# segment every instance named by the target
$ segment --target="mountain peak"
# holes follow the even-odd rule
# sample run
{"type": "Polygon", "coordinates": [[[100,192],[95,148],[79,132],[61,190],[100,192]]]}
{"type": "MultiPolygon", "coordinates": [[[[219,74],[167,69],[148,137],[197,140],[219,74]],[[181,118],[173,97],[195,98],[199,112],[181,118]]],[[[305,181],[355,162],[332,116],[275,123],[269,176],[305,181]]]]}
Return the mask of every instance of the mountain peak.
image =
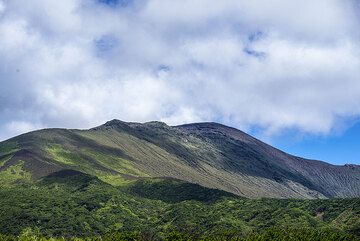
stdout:
{"type": "Polygon", "coordinates": [[[127,125],[125,126],[138,125],[155,126],[168,126],[165,122],[157,121],[150,121],[142,123],[138,122],[126,122],[118,119],[115,119],[108,121],[102,126],[120,126],[127,125]]]}
{"type": "Polygon", "coordinates": [[[146,122],[142,124],[145,125],[150,126],[161,127],[168,127],[168,126],[165,122],[157,121],[149,121],[151,122],[146,122]]]}
{"type": "Polygon", "coordinates": [[[120,119],[115,119],[108,121],[103,125],[108,126],[123,124],[127,124],[127,122],[119,120],[120,119]]]}
{"type": "Polygon", "coordinates": [[[244,134],[245,134],[244,132],[238,129],[231,127],[225,125],[220,123],[214,122],[200,122],[198,123],[192,123],[180,125],[176,126],[176,127],[185,129],[190,130],[206,131],[215,130],[231,131],[240,132],[244,134]]]}

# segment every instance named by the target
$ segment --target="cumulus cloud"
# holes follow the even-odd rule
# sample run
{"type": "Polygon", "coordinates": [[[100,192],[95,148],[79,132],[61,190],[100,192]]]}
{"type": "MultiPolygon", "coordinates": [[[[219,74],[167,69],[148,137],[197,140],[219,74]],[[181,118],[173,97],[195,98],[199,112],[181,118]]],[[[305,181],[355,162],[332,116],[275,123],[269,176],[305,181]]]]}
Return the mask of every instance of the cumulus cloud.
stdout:
{"type": "Polygon", "coordinates": [[[306,133],[327,134],[333,130],[337,123],[360,115],[360,64],[359,3],[351,0],[334,0],[302,1],[288,0],[262,1],[229,0],[225,1],[194,0],[121,0],[66,0],[62,1],[48,0],[0,0],[0,126],[2,139],[33,129],[45,127],[61,127],[88,128],[114,118],[132,121],[164,120],[171,125],[199,121],[217,121],[247,130],[257,126],[270,136],[286,129],[295,129],[306,133]]]}

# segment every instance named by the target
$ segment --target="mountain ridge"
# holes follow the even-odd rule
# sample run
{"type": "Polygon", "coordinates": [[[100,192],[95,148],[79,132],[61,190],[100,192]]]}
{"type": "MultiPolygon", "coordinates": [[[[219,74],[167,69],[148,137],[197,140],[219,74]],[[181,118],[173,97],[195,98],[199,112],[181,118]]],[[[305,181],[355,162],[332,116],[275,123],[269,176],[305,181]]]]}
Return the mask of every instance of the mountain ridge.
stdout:
{"type": "Polygon", "coordinates": [[[212,122],[187,124],[178,126],[169,126],[165,123],[156,121],[141,123],[120,121],[115,119],[88,130],[64,129],[45,129],[24,134],[0,143],[0,174],[13,166],[19,165],[24,171],[29,173],[34,180],[64,169],[72,169],[96,176],[103,180],[113,184],[120,185],[132,178],[153,177],[169,177],[232,193],[243,197],[256,198],[266,197],[277,198],[318,198],[341,197],[360,197],[360,167],[355,165],[338,166],[319,161],[310,160],[288,154],[269,145],[235,128],[212,122]]]}

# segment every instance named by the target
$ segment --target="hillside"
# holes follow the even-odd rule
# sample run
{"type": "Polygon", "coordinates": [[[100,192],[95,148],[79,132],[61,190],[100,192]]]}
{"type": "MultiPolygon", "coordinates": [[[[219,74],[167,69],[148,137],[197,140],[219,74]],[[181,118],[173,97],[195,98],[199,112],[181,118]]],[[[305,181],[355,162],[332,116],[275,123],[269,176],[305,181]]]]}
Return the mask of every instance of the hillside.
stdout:
{"type": "Polygon", "coordinates": [[[61,170],[32,183],[0,188],[0,240],[6,240],[1,234],[6,234],[9,240],[15,240],[12,235],[21,235],[19,240],[39,240],[30,237],[36,236],[55,237],[65,237],[67,241],[72,237],[94,237],[86,240],[232,240],[325,240],[360,240],[360,199],[325,199],[307,200],[263,199],[255,200],[237,197],[228,193],[173,179],[149,178],[135,181],[120,187],[115,187],[90,175],[71,170],[61,170]]]}
{"type": "Polygon", "coordinates": [[[97,177],[101,180],[116,186],[123,185],[139,178],[156,177],[169,177],[232,193],[240,196],[252,198],[266,197],[271,198],[305,198],[360,197],[360,167],[355,165],[335,166],[323,162],[304,159],[287,154],[268,145],[236,129],[215,123],[200,123],[172,127],[160,122],[138,123],[129,123],[116,120],[112,120],[101,126],[88,130],[46,129],[28,133],[0,143],[0,178],[2,187],[21,182],[31,182],[61,170],[68,169],[79,171],[97,177]]]}

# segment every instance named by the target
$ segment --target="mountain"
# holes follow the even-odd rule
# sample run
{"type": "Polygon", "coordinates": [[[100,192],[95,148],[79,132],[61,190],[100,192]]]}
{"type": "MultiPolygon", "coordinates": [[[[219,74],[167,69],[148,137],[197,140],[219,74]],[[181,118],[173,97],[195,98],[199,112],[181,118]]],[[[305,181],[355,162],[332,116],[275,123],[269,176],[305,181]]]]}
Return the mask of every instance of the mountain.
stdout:
{"type": "Polygon", "coordinates": [[[0,240],[201,240],[360,240],[359,165],[334,166],[323,162],[307,160],[284,153],[236,129],[214,123],[199,123],[172,127],[160,122],[131,123],[114,120],[89,130],[45,129],[24,134],[0,143],[0,240]],[[352,198],[333,198],[329,197],[356,197],[352,198]]]}
{"type": "Polygon", "coordinates": [[[149,178],[170,178],[200,185],[204,187],[220,190],[240,196],[250,198],[313,198],[360,197],[360,166],[354,165],[336,166],[324,162],[304,159],[287,154],[260,141],[239,130],[216,123],[200,123],[177,126],[169,126],[162,122],[130,123],[117,120],[112,120],[98,127],[87,130],[45,129],[24,134],[0,143],[0,186],[8,186],[36,181],[64,170],[78,171],[97,178],[114,186],[122,186],[136,180],[145,180],[149,178]]]}

